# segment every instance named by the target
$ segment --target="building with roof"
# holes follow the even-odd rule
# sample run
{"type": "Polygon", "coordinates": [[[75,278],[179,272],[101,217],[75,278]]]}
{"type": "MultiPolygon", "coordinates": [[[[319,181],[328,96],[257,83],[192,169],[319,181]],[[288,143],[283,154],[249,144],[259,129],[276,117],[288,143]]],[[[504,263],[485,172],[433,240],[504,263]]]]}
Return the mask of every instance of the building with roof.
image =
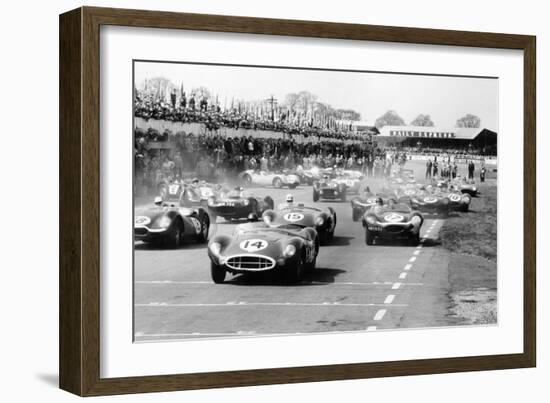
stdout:
{"type": "Polygon", "coordinates": [[[401,147],[424,148],[444,149],[446,148],[467,150],[472,149],[479,150],[480,153],[487,154],[496,155],[497,147],[497,133],[485,128],[456,128],[405,126],[385,126],[379,129],[379,134],[373,136],[373,140],[376,141],[378,147],[391,146],[401,147]]]}

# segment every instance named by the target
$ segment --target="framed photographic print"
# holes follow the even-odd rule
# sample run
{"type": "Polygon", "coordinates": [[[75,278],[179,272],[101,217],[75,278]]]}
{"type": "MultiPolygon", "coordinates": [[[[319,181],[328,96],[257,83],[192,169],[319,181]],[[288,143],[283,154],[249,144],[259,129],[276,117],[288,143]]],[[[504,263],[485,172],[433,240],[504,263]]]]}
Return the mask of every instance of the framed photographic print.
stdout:
{"type": "Polygon", "coordinates": [[[535,284],[536,195],[535,146],[535,37],[519,35],[82,7],[60,16],[60,387],[83,396],[532,367],[536,363],[535,284]]]}

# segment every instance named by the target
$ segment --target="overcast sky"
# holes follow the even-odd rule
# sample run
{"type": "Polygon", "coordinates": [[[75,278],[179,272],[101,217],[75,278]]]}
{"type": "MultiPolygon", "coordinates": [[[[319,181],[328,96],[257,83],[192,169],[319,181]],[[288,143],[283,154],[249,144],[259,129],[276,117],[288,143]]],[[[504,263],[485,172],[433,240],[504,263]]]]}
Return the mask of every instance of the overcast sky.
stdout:
{"type": "Polygon", "coordinates": [[[303,70],[249,67],[218,66],[166,63],[135,62],[135,80],[138,88],[144,80],[162,76],[172,81],[178,86],[182,83],[186,91],[199,86],[204,86],[214,94],[218,94],[222,107],[226,99],[229,107],[232,97],[248,101],[266,99],[273,94],[281,103],[287,93],[305,90],[318,96],[318,101],[330,104],[333,108],[353,109],[361,113],[362,120],[373,121],[389,109],[395,110],[408,123],[421,113],[430,115],[436,126],[445,127],[454,127],[457,119],[468,113],[475,114],[481,118],[481,126],[498,132],[498,80],[489,78],[474,78],[370,73],[303,70]]]}

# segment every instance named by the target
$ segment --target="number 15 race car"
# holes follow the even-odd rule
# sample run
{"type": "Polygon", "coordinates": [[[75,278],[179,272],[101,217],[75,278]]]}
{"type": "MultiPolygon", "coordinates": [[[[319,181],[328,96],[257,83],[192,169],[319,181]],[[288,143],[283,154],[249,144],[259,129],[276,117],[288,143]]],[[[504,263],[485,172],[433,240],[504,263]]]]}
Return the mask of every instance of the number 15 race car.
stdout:
{"type": "Polygon", "coordinates": [[[217,235],[210,243],[208,247],[208,254],[211,261],[211,276],[214,283],[223,283],[227,272],[234,274],[273,271],[277,271],[284,282],[297,282],[306,270],[311,270],[315,268],[319,245],[318,235],[314,229],[297,227],[281,228],[272,227],[263,222],[256,222],[238,225],[235,230],[233,236],[217,235]]]}
{"type": "Polygon", "coordinates": [[[301,202],[296,205],[289,205],[281,206],[276,210],[268,210],[263,213],[262,217],[263,221],[270,225],[275,227],[292,226],[313,228],[317,231],[321,244],[324,244],[333,238],[337,220],[336,213],[332,207],[323,210],[315,207],[306,207],[301,202]]]}
{"type": "Polygon", "coordinates": [[[205,210],[201,208],[194,209],[185,207],[181,207],[176,203],[171,203],[163,202],[161,198],[157,197],[153,206],[136,208],[134,216],[134,240],[137,240],[149,243],[162,243],[174,248],[179,247],[185,238],[190,238],[194,239],[198,242],[203,243],[207,241],[209,232],[210,222],[209,216],[205,210]]]}

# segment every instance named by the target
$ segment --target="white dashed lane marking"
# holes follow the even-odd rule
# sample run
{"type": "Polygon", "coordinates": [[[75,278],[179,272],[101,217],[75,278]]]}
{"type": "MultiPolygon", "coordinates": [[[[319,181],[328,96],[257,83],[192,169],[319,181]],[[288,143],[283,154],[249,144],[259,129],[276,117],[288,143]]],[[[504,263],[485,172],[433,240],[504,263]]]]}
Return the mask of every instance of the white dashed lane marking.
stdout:
{"type": "Polygon", "coordinates": [[[413,255],[418,256],[420,254],[420,250],[415,250],[413,253],[413,255]]]}
{"type": "Polygon", "coordinates": [[[397,282],[393,284],[392,289],[399,289],[401,287],[401,283],[399,282],[397,282]]]}
{"type": "Polygon", "coordinates": [[[392,295],[388,295],[384,301],[384,304],[391,304],[393,301],[395,297],[395,295],[391,294],[392,295]]]}
{"type": "Polygon", "coordinates": [[[384,316],[386,312],[386,309],[381,309],[375,314],[374,319],[376,321],[380,321],[384,316]]]}
{"type": "Polygon", "coordinates": [[[416,261],[416,256],[412,256],[409,260],[410,263],[412,263],[416,261]]]}
{"type": "Polygon", "coordinates": [[[412,264],[406,264],[403,269],[404,271],[408,271],[412,268],[412,264]]]}
{"type": "MultiPolygon", "coordinates": [[[[261,306],[307,306],[318,307],[322,306],[327,307],[376,307],[385,306],[388,304],[372,303],[345,303],[331,302],[313,303],[273,302],[248,302],[240,301],[238,302],[216,303],[189,303],[175,304],[160,302],[154,302],[142,304],[135,304],[135,307],[158,307],[163,308],[186,307],[238,307],[261,306]]],[[[394,307],[407,307],[407,304],[393,304],[394,307]]]]}
{"type": "Polygon", "coordinates": [[[407,272],[403,272],[399,275],[399,279],[405,279],[407,275],[407,272]]]}
{"type": "Polygon", "coordinates": [[[377,326],[368,326],[366,330],[367,331],[375,331],[377,330],[377,326]]]}

